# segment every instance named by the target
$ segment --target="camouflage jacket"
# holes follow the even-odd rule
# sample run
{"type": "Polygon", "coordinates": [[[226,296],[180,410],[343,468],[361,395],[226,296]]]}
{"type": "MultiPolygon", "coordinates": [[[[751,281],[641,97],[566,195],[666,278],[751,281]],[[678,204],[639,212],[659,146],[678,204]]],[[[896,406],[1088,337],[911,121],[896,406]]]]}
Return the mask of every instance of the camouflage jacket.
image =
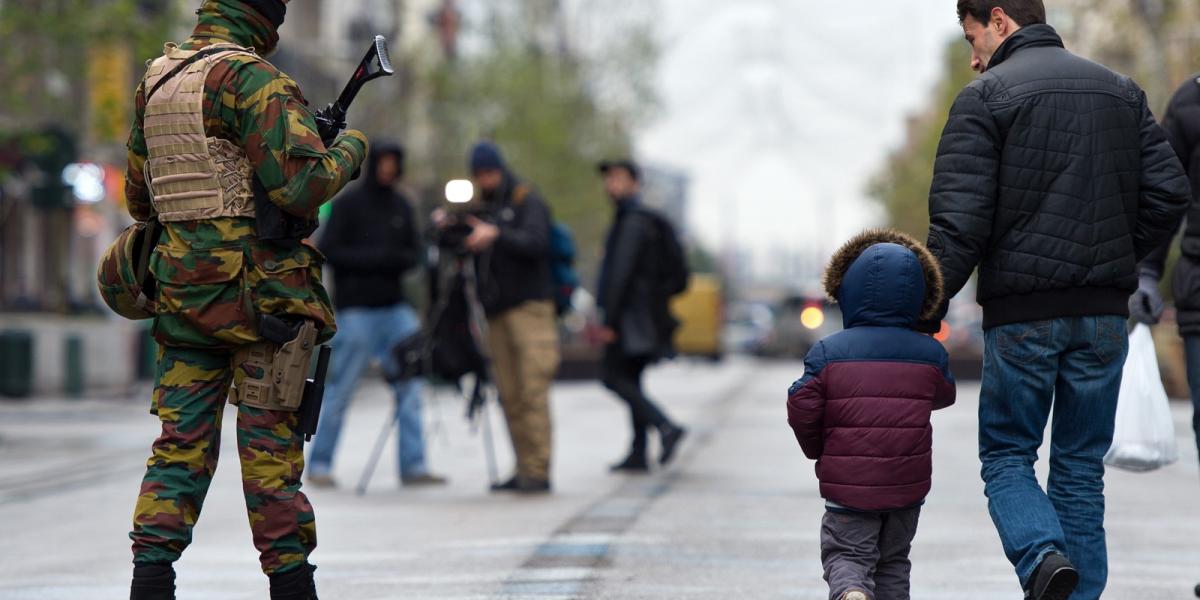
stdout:
{"type": "MultiPolygon", "coordinates": [[[[320,341],[331,339],[336,330],[333,309],[320,277],[324,258],[308,243],[288,245],[257,241],[254,218],[228,217],[205,220],[168,223],[149,267],[158,282],[158,308],[153,333],[159,342],[172,347],[227,348],[258,342],[257,314],[302,316],[317,321],[320,341]]],[[[203,107],[205,134],[232,141],[243,149],[272,202],[288,214],[310,218],[347,183],[367,154],[367,139],[358,131],[349,131],[326,149],[319,136],[314,118],[295,82],[261,58],[241,54],[224,60],[213,69],[206,80],[203,107]]],[[[218,42],[227,42],[269,53],[279,40],[276,30],[256,12],[235,0],[206,0],[199,12],[199,25],[181,49],[199,49],[218,42]]],[[[127,203],[132,218],[143,222],[155,216],[143,173],[148,153],[142,128],[146,103],[144,84],[137,89],[135,122],[128,142],[127,203]]]]}

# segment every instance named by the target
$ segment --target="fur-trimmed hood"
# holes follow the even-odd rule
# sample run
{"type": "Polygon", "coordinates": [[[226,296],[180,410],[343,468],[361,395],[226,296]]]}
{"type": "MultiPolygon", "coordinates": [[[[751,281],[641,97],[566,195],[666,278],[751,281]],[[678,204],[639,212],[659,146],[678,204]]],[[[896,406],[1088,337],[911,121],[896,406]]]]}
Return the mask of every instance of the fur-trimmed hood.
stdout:
{"type": "Polygon", "coordinates": [[[852,238],[835,253],[824,276],[825,291],[832,300],[841,304],[845,328],[864,326],[888,326],[911,327],[920,320],[936,317],[943,299],[944,288],[940,265],[925,246],[909,235],[890,229],[871,229],[852,238]]]}

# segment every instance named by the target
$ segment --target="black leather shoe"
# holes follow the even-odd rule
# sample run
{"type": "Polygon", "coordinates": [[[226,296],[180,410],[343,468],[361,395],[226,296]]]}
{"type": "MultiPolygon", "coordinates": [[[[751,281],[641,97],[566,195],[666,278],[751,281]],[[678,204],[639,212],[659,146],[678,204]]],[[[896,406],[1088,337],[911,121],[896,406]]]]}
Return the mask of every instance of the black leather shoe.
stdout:
{"type": "Polygon", "coordinates": [[[499,492],[516,491],[518,488],[518,478],[514,476],[507,481],[491,485],[490,490],[493,492],[499,492]]]}
{"type": "Polygon", "coordinates": [[[165,563],[144,563],[134,565],[130,596],[130,600],[175,600],[175,573],[171,564],[165,563]]]}
{"type": "Polygon", "coordinates": [[[640,454],[635,453],[630,455],[621,462],[610,467],[610,471],[615,472],[638,473],[647,473],[651,470],[648,461],[644,453],[640,454]]]}
{"type": "Polygon", "coordinates": [[[1079,578],[1078,572],[1070,561],[1063,554],[1053,553],[1046,556],[1035,572],[1026,591],[1026,598],[1032,600],[1068,600],[1078,584],[1079,578]]]}
{"type": "Polygon", "coordinates": [[[497,492],[513,492],[523,494],[532,494],[547,493],[551,491],[551,486],[548,480],[533,479],[517,476],[516,476],[505,482],[493,485],[490,491],[497,492]]]}
{"type": "Polygon", "coordinates": [[[660,464],[665,465],[669,463],[674,457],[678,446],[687,434],[686,429],[673,425],[667,425],[661,432],[662,453],[660,459],[660,464]]]}
{"type": "Polygon", "coordinates": [[[304,564],[300,568],[282,573],[273,573],[269,575],[270,585],[270,600],[318,600],[313,575],[315,567],[309,564],[304,564]]]}
{"type": "Polygon", "coordinates": [[[551,492],[551,483],[547,480],[535,479],[519,478],[516,492],[520,494],[526,494],[530,495],[537,494],[545,494],[551,492]]]}

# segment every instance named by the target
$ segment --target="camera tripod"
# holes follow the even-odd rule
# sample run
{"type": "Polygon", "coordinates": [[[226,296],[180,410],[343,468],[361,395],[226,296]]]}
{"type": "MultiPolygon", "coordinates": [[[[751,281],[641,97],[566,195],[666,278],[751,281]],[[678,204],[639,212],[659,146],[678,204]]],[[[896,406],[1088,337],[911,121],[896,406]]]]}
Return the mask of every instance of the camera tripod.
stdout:
{"type": "MultiPolygon", "coordinates": [[[[394,376],[385,372],[388,380],[434,375],[433,353],[436,333],[447,315],[453,295],[460,284],[467,311],[467,326],[480,362],[473,371],[468,400],[467,418],[477,430],[482,429],[486,467],[490,483],[495,484],[499,478],[495,450],[495,445],[487,405],[487,391],[491,380],[491,363],[487,342],[487,321],[478,291],[476,263],[473,255],[458,249],[450,250],[439,248],[436,281],[437,301],[418,335],[419,344],[417,348],[419,365],[418,373],[409,372],[394,376]]],[[[397,404],[395,411],[380,433],[356,489],[358,496],[364,495],[386,444],[399,417],[397,404]]],[[[462,390],[461,379],[453,382],[457,389],[462,390]]],[[[407,368],[402,364],[399,368],[404,372],[407,368]]]]}

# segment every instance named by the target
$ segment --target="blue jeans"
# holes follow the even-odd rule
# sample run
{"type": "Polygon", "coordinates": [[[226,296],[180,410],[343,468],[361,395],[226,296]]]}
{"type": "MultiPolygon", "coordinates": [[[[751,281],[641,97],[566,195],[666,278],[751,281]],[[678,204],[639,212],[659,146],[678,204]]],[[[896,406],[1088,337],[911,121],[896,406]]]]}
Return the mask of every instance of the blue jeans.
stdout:
{"type": "Polygon", "coordinates": [[[1103,459],[1112,442],[1118,393],[1128,344],[1124,318],[1116,316],[1067,318],[1001,326],[986,331],[983,378],[979,412],[979,450],[989,510],[1008,558],[1016,568],[1022,587],[1026,587],[1043,558],[1052,551],[1066,555],[1080,572],[1080,583],[1070,600],[1099,600],[1107,582],[1107,552],[1104,528],[1103,459]],[[1048,488],[1043,492],[1033,470],[1051,413],[1053,417],[1048,488]]]}
{"type": "MultiPolygon", "coordinates": [[[[324,402],[317,431],[312,443],[309,461],[309,474],[314,475],[328,475],[332,469],[334,454],[342,428],[346,409],[362,374],[372,358],[384,365],[391,365],[395,360],[391,353],[392,347],[420,330],[420,323],[414,310],[407,303],[385,308],[356,308],[339,311],[337,316],[338,332],[332,343],[333,351],[328,377],[324,402]]],[[[422,385],[417,381],[394,383],[393,390],[396,404],[395,417],[399,423],[399,470],[402,478],[427,474],[422,419],[422,385]]]]}
{"type": "Polygon", "coordinates": [[[1193,408],[1193,417],[1192,424],[1198,448],[1200,451],[1200,336],[1194,335],[1184,337],[1187,372],[1187,376],[1193,408]]]}

